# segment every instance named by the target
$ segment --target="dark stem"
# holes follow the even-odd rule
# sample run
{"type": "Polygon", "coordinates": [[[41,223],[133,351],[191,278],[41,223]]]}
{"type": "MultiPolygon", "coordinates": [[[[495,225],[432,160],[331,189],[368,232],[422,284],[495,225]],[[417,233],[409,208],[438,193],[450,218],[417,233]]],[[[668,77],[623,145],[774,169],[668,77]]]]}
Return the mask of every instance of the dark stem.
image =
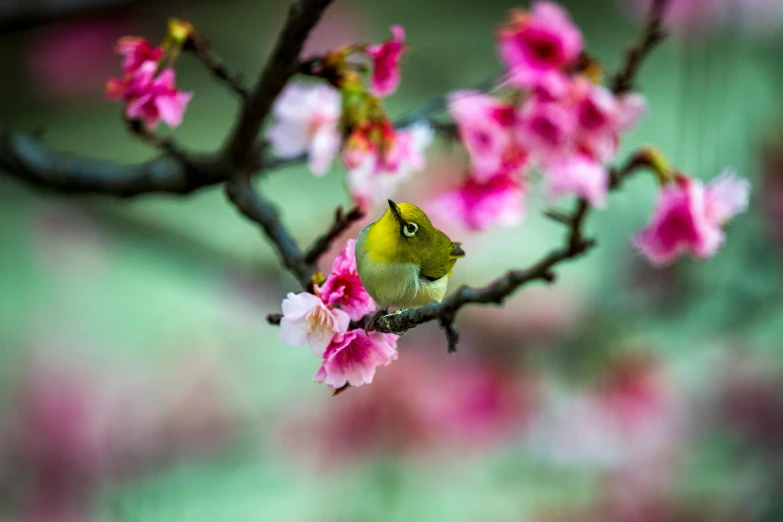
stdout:
{"type": "Polygon", "coordinates": [[[284,26],[278,35],[276,43],[265,65],[261,71],[256,85],[247,99],[224,147],[226,154],[236,166],[244,168],[255,168],[259,166],[253,163],[257,160],[256,142],[263,122],[271,109],[274,102],[289,80],[299,69],[299,56],[307,37],[319,20],[331,0],[298,0],[290,6],[284,26]]]}
{"type": "Polygon", "coordinates": [[[315,264],[323,254],[327,252],[331,246],[332,242],[357,221],[363,218],[366,214],[357,206],[350,210],[346,215],[342,207],[338,207],[335,212],[334,222],[328,231],[316,238],[313,243],[304,254],[304,262],[310,264],[315,264]]]}
{"type": "Polygon", "coordinates": [[[281,263],[285,267],[296,277],[302,287],[307,288],[315,270],[312,265],[304,262],[302,253],[295,241],[281,221],[278,212],[272,204],[264,199],[260,193],[254,188],[248,176],[236,177],[225,185],[226,196],[245,217],[258,224],[270,243],[274,245],[281,263]]]}

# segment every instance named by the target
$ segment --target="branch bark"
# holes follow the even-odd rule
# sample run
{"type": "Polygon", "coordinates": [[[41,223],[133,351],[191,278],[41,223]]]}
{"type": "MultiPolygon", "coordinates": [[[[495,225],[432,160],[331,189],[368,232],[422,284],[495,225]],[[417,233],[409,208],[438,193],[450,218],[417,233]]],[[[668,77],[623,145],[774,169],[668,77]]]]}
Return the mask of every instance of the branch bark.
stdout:
{"type": "Polygon", "coordinates": [[[331,0],[299,0],[290,6],[284,26],[278,35],[275,46],[260,74],[256,86],[250,94],[242,108],[236,123],[224,147],[227,155],[237,167],[257,167],[254,163],[258,157],[255,150],[258,137],[262,124],[272,107],[273,103],[288,81],[299,69],[299,57],[305,41],[310,32],[315,26],[331,0]]]}
{"type": "Polygon", "coordinates": [[[281,221],[279,214],[274,206],[269,202],[253,187],[248,176],[240,176],[225,185],[225,191],[228,198],[243,215],[260,226],[267,239],[276,248],[281,264],[285,267],[294,275],[303,288],[307,288],[315,271],[314,265],[304,261],[304,257],[295,240],[281,221]]]}
{"type": "Polygon", "coordinates": [[[69,154],[50,150],[31,134],[12,133],[0,126],[0,170],[24,183],[43,189],[72,194],[101,194],[124,198],[150,193],[189,194],[198,189],[224,182],[233,172],[233,166],[218,154],[187,154],[179,158],[166,154],[145,162],[133,164],[119,164],[115,162],[84,158],[69,154]]]}

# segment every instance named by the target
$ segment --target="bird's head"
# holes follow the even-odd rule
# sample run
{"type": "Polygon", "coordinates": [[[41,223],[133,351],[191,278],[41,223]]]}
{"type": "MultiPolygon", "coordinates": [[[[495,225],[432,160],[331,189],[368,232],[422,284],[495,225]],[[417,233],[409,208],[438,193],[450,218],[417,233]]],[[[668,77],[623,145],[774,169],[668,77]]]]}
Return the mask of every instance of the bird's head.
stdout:
{"type": "Polygon", "coordinates": [[[371,226],[368,232],[367,241],[368,250],[372,257],[379,261],[393,263],[420,263],[437,244],[436,237],[437,231],[426,214],[418,207],[409,203],[403,203],[397,204],[389,199],[389,208],[380,219],[371,226]]]}

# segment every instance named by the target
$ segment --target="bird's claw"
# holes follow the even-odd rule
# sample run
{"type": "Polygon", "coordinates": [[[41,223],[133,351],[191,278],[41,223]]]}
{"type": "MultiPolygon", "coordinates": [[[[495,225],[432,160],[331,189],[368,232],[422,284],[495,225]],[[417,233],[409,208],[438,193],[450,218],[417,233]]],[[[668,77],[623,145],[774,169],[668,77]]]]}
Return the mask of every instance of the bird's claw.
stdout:
{"type": "Polygon", "coordinates": [[[382,309],[377,311],[365,326],[364,330],[366,334],[367,333],[374,331],[375,326],[377,322],[381,317],[385,317],[388,312],[388,309],[382,309]]]}

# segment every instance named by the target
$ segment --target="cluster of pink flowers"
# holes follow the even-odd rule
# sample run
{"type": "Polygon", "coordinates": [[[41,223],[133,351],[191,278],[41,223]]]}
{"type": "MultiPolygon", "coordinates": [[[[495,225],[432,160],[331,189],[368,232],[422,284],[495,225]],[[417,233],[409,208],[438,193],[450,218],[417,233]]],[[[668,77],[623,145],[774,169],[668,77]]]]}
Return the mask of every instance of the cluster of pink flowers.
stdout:
{"type": "Polygon", "coordinates": [[[266,135],[278,155],[283,158],[291,158],[307,153],[310,171],[317,176],[326,174],[330,169],[335,156],[342,151],[342,160],[348,171],[348,186],[357,203],[365,207],[382,203],[394,195],[399,185],[425,166],[424,152],[432,139],[432,132],[428,125],[416,125],[404,130],[395,130],[383,109],[380,97],[392,94],[400,83],[400,57],[404,49],[404,29],[396,25],[392,29],[393,38],[383,43],[369,46],[353,46],[325,55],[316,75],[329,79],[332,85],[314,84],[289,84],[276,102],[274,109],[275,120],[266,135]],[[372,61],[372,70],[369,80],[369,90],[362,84],[347,57],[358,53],[372,61]]]}
{"type": "Polygon", "coordinates": [[[656,265],[664,265],[669,264],[682,255],[688,253],[702,259],[709,258],[716,253],[724,241],[725,237],[722,226],[736,215],[747,210],[750,188],[750,183],[745,179],[739,178],[730,171],[725,171],[705,186],[702,181],[678,174],[673,181],[664,185],[659,194],[655,210],[648,226],[635,237],[635,244],[643,255],[656,265]]]}
{"type": "Polygon", "coordinates": [[[397,336],[388,334],[368,333],[361,329],[350,329],[350,320],[359,320],[366,314],[375,310],[376,306],[360,282],[356,267],[354,248],[355,242],[350,239],[335,260],[329,277],[320,285],[315,285],[315,295],[307,292],[289,294],[282,304],[283,314],[279,331],[280,339],[286,344],[296,346],[307,343],[315,354],[322,358],[322,364],[314,377],[314,381],[324,383],[334,390],[346,385],[357,386],[371,383],[377,366],[386,366],[397,358],[396,344],[397,336]]]}
{"type": "Polygon", "coordinates": [[[552,2],[536,2],[530,12],[515,12],[510,23],[498,31],[499,53],[508,70],[507,86],[512,90],[505,99],[469,90],[457,92],[450,97],[449,110],[458,127],[460,137],[470,157],[470,167],[463,185],[445,193],[433,203],[434,208],[457,213],[468,229],[479,230],[493,224],[515,225],[522,219],[526,184],[523,176],[533,167],[543,174],[550,198],[571,195],[583,197],[598,208],[605,204],[609,178],[605,166],[617,153],[621,133],[631,129],[645,108],[644,98],[636,94],[618,96],[584,76],[570,72],[577,67],[583,49],[583,37],[562,8],[552,2]]]}
{"type": "Polygon", "coordinates": [[[123,78],[110,78],[106,86],[106,94],[110,99],[123,101],[126,105],[125,114],[129,120],[141,120],[150,129],[155,128],[161,120],[172,128],[180,125],[186,108],[193,94],[181,91],[175,86],[175,71],[170,68],[161,68],[160,62],[165,50],[151,45],[144,39],[133,37],[127,37],[119,40],[116,51],[123,56],[123,78]]]}

